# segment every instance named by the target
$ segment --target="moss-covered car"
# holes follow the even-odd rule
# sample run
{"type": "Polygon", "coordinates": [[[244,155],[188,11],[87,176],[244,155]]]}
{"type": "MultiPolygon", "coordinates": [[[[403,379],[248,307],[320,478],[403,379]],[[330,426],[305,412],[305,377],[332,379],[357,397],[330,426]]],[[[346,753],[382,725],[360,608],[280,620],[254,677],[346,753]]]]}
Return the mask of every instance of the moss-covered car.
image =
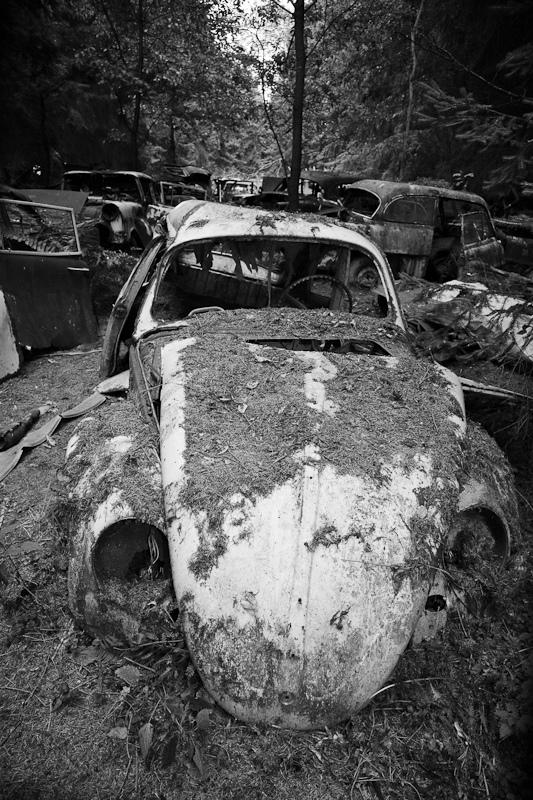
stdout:
{"type": "Polygon", "coordinates": [[[504,456],[486,433],[466,423],[461,382],[452,372],[413,355],[387,261],[377,246],[355,231],[326,219],[191,201],[180,204],[167,218],[168,235],[159,237],[138,262],[116,303],[105,339],[101,366],[106,388],[129,363],[129,399],[102,406],[102,414],[83,420],[68,446],[67,470],[71,480],[68,506],[73,546],[69,572],[70,605],[78,621],[109,644],[147,644],[162,637],[156,621],[171,613],[170,575],[190,655],[208,691],[223,708],[242,719],[304,729],[332,724],[355,713],[382,687],[408,644],[433,608],[446,602],[441,560],[445,553],[477,534],[481,549],[489,541],[505,557],[516,515],[512,474],[504,456]],[[352,279],[361,258],[371,259],[380,277],[380,293],[357,286],[352,279]]]}

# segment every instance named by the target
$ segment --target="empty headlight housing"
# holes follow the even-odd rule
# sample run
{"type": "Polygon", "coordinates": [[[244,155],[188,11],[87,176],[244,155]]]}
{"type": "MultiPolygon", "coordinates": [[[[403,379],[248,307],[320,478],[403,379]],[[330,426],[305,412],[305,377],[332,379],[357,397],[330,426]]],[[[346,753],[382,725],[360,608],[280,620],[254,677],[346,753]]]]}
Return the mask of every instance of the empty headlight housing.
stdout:
{"type": "Polygon", "coordinates": [[[121,215],[118,209],[115,205],[111,204],[104,204],[102,208],[101,215],[103,220],[107,222],[111,222],[115,220],[120,219],[121,215]]]}
{"type": "Polygon", "coordinates": [[[125,519],[110,525],[99,537],[92,554],[94,573],[100,582],[113,578],[126,581],[165,579],[170,576],[170,563],[168,543],[166,537],[157,527],[135,519],[125,519]]]}

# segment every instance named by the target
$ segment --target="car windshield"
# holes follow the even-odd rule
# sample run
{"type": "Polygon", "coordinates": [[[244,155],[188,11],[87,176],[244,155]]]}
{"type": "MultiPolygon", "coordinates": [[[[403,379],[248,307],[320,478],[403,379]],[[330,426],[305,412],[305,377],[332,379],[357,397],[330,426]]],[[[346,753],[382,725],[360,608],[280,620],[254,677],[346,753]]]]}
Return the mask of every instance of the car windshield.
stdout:
{"type": "Polygon", "coordinates": [[[378,270],[369,257],[360,251],[330,242],[266,239],[229,239],[209,240],[174,250],[161,267],[153,292],[150,312],[154,323],[166,325],[179,319],[196,306],[217,305],[226,308],[257,308],[280,305],[304,308],[329,308],[377,317],[386,315],[386,304],[378,270]]]}
{"type": "Polygon", "coordinates": [[[115,173],[105,173],[103,176],[103,196],[107,199],[133,201],[141,203],[144,202],[137,182],[134,175],[115,173]]]}
{"type": "Polygon", "coordinates": [[[80,172],[73,172],[64,175],[64,186],[65,190],[86,192],[93,196],[102,196],[103,177],[100,173],[80,172]]]}
{"type": "Polygon", "coordinates": [[[74,254],[79,252],[79,247],[73,211],[69,209],[28,202],[5,199],[0,199],[0,249],[5,250],[22,252],[54,254],[74,254]]]}
{"type": "MultiPolygon", "coordinates": [[[[126,200],[142,203],[143,199],[135,176],[125,173],[75,172],[64,175],[64,188],[68,190],[88,192],[91,196],[111,200],[126,200]]],[[[156,198],[149,197],[151,202],[156,198]]]]}

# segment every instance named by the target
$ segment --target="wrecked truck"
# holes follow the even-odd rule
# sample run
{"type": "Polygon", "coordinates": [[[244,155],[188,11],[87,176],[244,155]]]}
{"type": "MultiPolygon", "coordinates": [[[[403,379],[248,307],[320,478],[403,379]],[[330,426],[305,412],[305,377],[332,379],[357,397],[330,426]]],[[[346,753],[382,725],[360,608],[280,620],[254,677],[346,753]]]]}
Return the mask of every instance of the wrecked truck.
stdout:
{"type": "Polygon", "coordinates": [[[129,399],[107,404],[79,424],[67,447],[68,498],[65,511],[72,548],[69,566],[69,602],[76,621],[110,646],[145,647],[162,638],[161,620],[173,618],[175,600],[191,659],[207,690],[222,708],[243,720],[304,730],[334,724],[357,712],[381,688],[414,635],[422,636],[426,617],[447,603],[442,579],[451,561],[473,541],[484,556],[507,557],[517,515],[511,468],[495,443],[482,429],[467,422],[460,381],[450,370],[414,356],[387,259],[375,244],[357,232],[327,219],[187,200],[168,215],[167,233],[157,238],[136,265],[115,304],[102,348],[102,392],[124,383],[124,369],[129,367],[129,399]],[[382,294],[359,286],[353,275],[361,257],[371,260],[379,277],[382,294]]]}

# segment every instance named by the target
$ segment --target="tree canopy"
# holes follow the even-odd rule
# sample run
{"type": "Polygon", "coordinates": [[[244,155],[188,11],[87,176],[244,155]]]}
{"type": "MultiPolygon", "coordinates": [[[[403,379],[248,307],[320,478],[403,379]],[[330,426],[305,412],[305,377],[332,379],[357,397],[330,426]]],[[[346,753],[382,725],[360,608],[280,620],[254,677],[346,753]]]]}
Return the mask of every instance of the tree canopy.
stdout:
{"type": "Polygon", "coordinates": [[[0,164],[4,180],[20,185],[37,180],[48,185],[57,184],[64,165],[142,169],[156,174],[165,163],[198,163],[216,173],[254,177],[265,173],[295,175],[299,168],[348,169],[362,175],[410,179],[428,177],[448,179],[455,170],[475,171],[477,188],[502,188],[530,177],[533,117],[533,10],[526,0],[390,0],[92,0],[4,0],[0,47],[0,93],[6,114],[0,133],[0,164]]]}

